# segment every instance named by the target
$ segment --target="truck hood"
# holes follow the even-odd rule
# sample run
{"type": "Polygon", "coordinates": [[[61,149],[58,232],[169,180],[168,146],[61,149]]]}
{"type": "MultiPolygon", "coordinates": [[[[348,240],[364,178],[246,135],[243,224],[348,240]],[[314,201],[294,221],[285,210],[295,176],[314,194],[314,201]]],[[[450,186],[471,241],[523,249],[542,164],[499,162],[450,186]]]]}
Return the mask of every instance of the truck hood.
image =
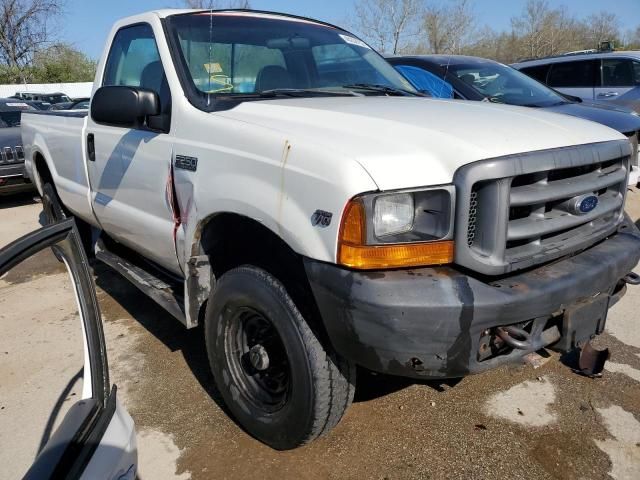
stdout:
{"type": "Polygon", "coordinates": [[[458,167],[480,160],[533,151],[627,138],[604,126],[577,118],[533,109],[478,102],[407,97],[375,97],[371,96],[291,99],[245,102],[218,115],[280,131],[295,149],[296,142],[307,142],[331,155],[350,158],[360,163],[381,190],[385,190],[450,183],[458,167]]]}

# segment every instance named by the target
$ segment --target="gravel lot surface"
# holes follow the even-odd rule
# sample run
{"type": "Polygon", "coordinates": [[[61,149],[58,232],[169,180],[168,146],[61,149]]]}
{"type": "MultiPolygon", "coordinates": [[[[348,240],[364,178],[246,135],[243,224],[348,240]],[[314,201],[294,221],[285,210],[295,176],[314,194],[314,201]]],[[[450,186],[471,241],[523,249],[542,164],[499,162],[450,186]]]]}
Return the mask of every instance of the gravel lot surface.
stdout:
{"type": "MultiPolygon", "coordinates": [[[[607,332],[598,339],[597,346],[611,348],[612,356],[602,379],[590,379],[576,375],[553,354],[548,362],[536,369],[528,365],[507,367],[446,384],[421,383],[366,373],[359,375],[356,400],[338,427],[331,434],[306,447],[290,452],[275,452],[245,434],[225,412],[208,371],[201,329],[188,331],[106,266],[96,265],[95,274],[108,344],[112,380],[119,385],[119,394],[137,424],[142,479],[274,478],[319,479],[371,478],[378,479],[478,478],[543,479],[640,479],[640,316],[640,288],[633,288],[610,313],[607,332]]],[[[25,196],[0,204],[0,246],[37,227],[40,207],[25,196]]],[[[640,218],[640,190],[631,190],[628,199],[628,210],[635,222],[640,218]]]]}

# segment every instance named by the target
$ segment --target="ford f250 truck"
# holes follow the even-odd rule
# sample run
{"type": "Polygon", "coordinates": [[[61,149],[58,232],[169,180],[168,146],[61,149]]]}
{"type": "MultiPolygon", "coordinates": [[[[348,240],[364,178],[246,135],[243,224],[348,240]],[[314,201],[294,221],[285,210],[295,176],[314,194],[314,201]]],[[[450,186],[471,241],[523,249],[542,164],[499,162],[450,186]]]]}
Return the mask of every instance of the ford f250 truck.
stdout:
{"type": "Polygon", "coordinates": [[[476,373],[510,362],[545,347],[564,351],[585,345],[604,328],[608,308],[639,278],[631,272],[640,258],[640,234],[623,211],[632,148],[627,138],[611,129],[584,120],[524,108],[423,98],[365,42],[337,27],[309,19],[265,12],[163,10],[128,18],[115,24],[98,68],[89,112],[25,113],[23,135],[27,166],[41,194],[47,219],[75,216],[86,246],[189,328],[203,324],[210,365],[218,388],[235,419],[252,435],[277,449],[291,449],[312,440],[335,426],[353,399],[357,365],[377,372],[416,378],[451,378],[476,373]]]}

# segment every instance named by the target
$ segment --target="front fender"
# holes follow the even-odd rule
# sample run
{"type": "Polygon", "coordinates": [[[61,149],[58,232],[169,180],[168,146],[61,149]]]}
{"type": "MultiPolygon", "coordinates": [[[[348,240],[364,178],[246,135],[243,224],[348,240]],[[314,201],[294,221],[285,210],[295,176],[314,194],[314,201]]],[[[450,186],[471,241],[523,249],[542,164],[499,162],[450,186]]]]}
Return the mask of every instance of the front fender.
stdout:
{"type": "MultiPolygon", "coordinates": [[[[176,193],[180,210],[181,224],[176,239],[177,254],[183,264],[199,251],[200,235],[205,224],[215,215],[221,213],[233,213],[247,217],[262,224],[282,239],[292,250],[301,255],[325,262],[335,262],[337,240],[341,216],[346,203],[355,195],[367,191],[376,190],[376,185],[357,162],[347,162],[324,176],[308,170],[305,164],[314,164],[314,157],[309,153],[291,146],[288,161],[276,169],[271,169],[272,175],[248,175],[244,169],[204,173],[208,169],[203,161],[203,172],[196,176],[176,171],[175,176],[176,193]],[[329,213],[328,223],[316,225],[313,221],[314,213],[319,210],[329,213]]],[[[316,165],[322,162],[318,159],[316,165]]]]}

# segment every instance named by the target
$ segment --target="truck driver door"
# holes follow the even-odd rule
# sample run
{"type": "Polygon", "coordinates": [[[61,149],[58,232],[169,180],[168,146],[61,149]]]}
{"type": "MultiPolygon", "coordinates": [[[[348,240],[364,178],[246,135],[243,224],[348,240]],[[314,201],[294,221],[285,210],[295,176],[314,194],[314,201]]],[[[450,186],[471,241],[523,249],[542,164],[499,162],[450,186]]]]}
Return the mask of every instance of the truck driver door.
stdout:
{"type": "Polygon", "coordinates": [[[170,125],[171,94],[160,58],[153,30],[149,24],[142,23],[120,29],[115,36],[105,65],[102,86],[117,86],[143,88],[157,93],[160,103],[160,114],[143,125],[135,126],[117,125],[94,121],[91,114],[88,119],[86,135],[87,161],[95,214],[102,226],[113,238],[174,273],[181,273],[177,260],[173,235],[174,219],[171,200],[172,188],[170,180],[173,140],[169,133],[170,125]]]}

